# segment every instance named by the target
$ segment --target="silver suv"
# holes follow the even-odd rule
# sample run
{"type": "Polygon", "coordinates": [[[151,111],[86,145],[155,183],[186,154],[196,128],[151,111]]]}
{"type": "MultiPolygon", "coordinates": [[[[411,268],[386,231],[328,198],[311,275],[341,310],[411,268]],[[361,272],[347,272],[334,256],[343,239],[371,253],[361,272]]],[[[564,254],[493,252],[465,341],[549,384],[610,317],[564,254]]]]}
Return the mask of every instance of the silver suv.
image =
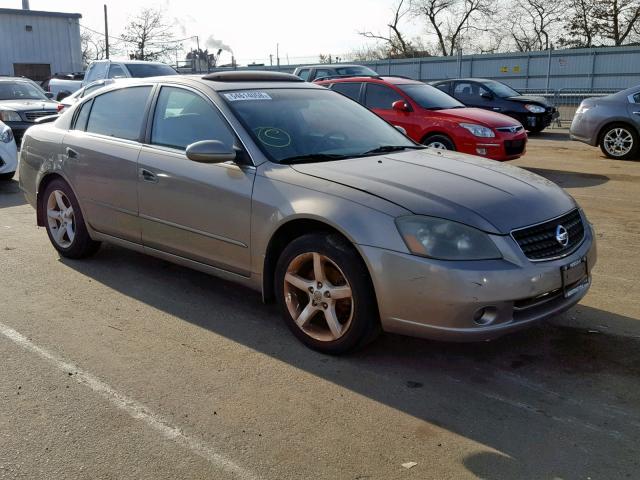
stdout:
{"type": "Polygon", "coordinates": [[[437,339],[486,340],[535,323],[577,304],[587,291],[596,255],[593,231],[576,202],[557,185],[522,169],[454,152],[434,150],[418,145],[366,108],[337,93],[287,74],[255,72],[226,72],[197,77],[176,76],[126,82],[102,88],[64,112],[56,122],[30,128],[25,135],[19,179],[28,200],[37,212],[37,224],[45,227],[53,246],[64,256],[74,258],[90,256],[105,241],[220,276],[256,288],[267,302],[275,299],[289,328],[308,346],[329,353],[341,353],[368,343],[381,330],[437,339]]]}

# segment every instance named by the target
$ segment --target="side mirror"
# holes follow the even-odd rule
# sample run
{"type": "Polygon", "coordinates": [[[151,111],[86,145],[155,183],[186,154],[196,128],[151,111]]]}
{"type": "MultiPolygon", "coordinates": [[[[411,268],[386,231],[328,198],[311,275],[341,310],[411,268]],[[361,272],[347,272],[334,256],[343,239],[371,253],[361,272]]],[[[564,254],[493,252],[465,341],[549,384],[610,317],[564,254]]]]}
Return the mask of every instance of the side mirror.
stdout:
{"type": "Polygon", "coordinates": [[[45,95],[48,99],[52,99],[54,96],[52,92],[45,91],[45,95]]]}
{"type": "Polygon", "coordinates": [[[412,111],[412,109],[410,105],[406,102],[402,100],[399,100],[392,103],[392,109],[397,111],[408,112],[412,111]]]}
{"type": "Polygon", "coordinates": [[[394,125],[395,128],[401,133],[406,136],[407,135],[407,131],[403,127],[398,125],[394,125]]]}
{"type": "Polygon", "coordinates": [[[202,163],[221,163],[229,161],[234,161],[236,158],[236,152],[233,147],[229,147],[217,140],[204,140],[193,143],[187,146],[186,151],[186,155],[190,160],[202,163]]]}
{"type": "Polygon", "coordinates": [[[480,96],[485,99],[489,100],[493,99],[493,94],[492,94],[489,92],[482,92],[480,96]]]}

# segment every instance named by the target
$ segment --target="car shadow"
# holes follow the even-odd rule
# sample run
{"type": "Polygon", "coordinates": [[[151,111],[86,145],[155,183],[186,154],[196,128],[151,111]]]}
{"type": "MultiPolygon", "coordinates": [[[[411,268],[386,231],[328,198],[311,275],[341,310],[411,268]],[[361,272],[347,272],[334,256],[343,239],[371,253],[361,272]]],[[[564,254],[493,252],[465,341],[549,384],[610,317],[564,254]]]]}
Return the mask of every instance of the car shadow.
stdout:
{"type": "Polygon", "coordinates": [[[568,130],[564,129],[554,130],[556,129],[546,129],[541,132],[536,133],[534,132],[528,132],[528,135],[531,140],[539,140],[560,141],[565,142],[570,140],[570,136],[568,130]]]}
{"type": "Polygon", "coordinates": [[[547,169],[526,167],[522,167],[551,181],[564,188],[576,188],[591,187],[601,185],[610,181],[610,177],[604,175],[587,173],[570,171],[547,169]]]}
{"type": "MultiPolygon", "coordinates": [[[[490,479],[524,479],[549,480],[557,478],[624,478],[625,472],[634,473],[634,455],[620,455],[640,440],[636,425],[640,425],[640,341],[545,324],[490,342],[462,344],[444,343],[386,334],[364,350],[342,357],[331,357],[307,349],[290,334],[274,307],[262,304],[258,293],[235,284],[114,246],[104,245],[95,257],[84,261],[61,259],[63,264],[137,301],[144,302],[173,316],[274,358],[430,424],[421,430],[402,432],[416,444],[438,441],[425,432],[433,425],[487,446],[492,452],[473,453],[462,461],[466,468],[479,477],[490,479]],[[615,388],[622,381],[628,382],[626,388],[615,388]]],[[[620,322],[636,322],[640,320],[582,306],[575,307],[601,317],[604,324],[611,317],[620,322]]]]}
{"type": "Polygon", "coordinates": [[[4,180],[0,181],[0,208],[5,208],[23,205],[27,203],[23,193],[19,187],[18,181],[15,178],[11,180],[4,180]]]}

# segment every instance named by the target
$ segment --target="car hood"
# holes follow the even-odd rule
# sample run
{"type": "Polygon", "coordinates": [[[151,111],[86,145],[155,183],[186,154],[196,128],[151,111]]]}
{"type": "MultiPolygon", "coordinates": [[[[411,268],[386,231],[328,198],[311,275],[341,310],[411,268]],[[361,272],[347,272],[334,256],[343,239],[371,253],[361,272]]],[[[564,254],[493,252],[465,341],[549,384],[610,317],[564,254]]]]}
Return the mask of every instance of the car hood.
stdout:
{"type": "Polygon", "coordinates": [[[337,161],[292,165],[297,172],[334,182],[360,190],[394,203],[416,214],[445,218],[470,225],[490,233],[506,234],[515,228],[531,225],[562,215],[576,206],[574,200],[558,186],[542,177],[517,167],[454,152],[440,152],[430,149],[337,161]]]}
{"type": "Polygon", "coordinates": [[[444,114],[450,119],[462,122],[481,124],[492,128],[519,125],[518,121],[506,115],[491,111],[477,108],[457,108],[453,109],[436,110],[437,113],[444,114]]]}
{"type": "Polygon", "coordinates": [[[507,97],[506,99],[511,101],[515,101],[521,103],[533,103],[541,105],[545,107],[550,107],[554,105],[544,97],[538,96],[518,95],[520,96],[507,97]]]}
{"type": "Polygon", "coordinates": [[[56,110],[57,103],[52,101],[44,100],[0,100],[0,108],[5,108],[17,111],[49,110],[56,110]]]}

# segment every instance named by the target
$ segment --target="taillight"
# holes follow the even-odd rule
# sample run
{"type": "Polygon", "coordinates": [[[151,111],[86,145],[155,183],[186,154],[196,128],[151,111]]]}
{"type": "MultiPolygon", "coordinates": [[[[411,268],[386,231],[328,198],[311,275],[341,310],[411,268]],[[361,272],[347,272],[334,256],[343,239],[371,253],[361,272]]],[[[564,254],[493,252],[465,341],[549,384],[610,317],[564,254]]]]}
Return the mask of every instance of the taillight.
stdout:
{"type": "Polygon", "coordinates": [[[58,113],[64,109],[65,105],[60,103],[59,103],[56,108],[58,113]]]}

